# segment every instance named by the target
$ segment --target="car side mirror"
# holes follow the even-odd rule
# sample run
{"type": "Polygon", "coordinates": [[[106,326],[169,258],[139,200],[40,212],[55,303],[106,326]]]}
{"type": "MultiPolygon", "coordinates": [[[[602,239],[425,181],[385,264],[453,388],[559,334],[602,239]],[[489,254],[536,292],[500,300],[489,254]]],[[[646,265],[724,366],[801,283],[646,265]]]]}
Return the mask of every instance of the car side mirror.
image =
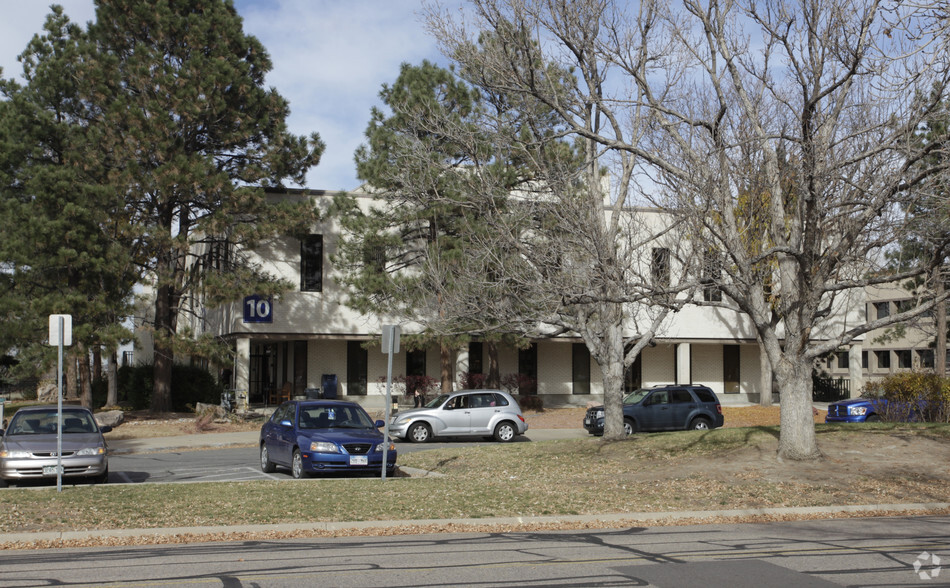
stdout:
{"type": "Polygon", "coordinates": [[[280,420],[280,425],[283,426],[287,427],[291,427],[293,426],[290,420],[282,420],[281,422],[280,420]]]}
{"type": "Polygon", "coordinates": [[[382,420],[376,420],[375,423],[375,427],[377,428],[381,428],[385,426],[385,422],[382,420]]]}

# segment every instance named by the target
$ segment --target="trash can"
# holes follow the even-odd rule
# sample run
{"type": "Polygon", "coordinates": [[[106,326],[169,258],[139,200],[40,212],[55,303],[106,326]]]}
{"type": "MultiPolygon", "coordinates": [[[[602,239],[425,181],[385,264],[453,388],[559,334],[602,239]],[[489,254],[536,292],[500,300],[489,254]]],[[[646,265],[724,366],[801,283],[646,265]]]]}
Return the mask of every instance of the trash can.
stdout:
{"type": "Polygon", "coordinates": [[[306,388],[305,393],[307,400],[313,400],[321,398],[322,394],[321,393],[321,388],[306,388]]]}
{"type": "Polygon", "coordinates": [[[337,378],[336,374],[323,374],[322,379],[323,398],[329,399],[333,399],[337,398],[337,378]]]}

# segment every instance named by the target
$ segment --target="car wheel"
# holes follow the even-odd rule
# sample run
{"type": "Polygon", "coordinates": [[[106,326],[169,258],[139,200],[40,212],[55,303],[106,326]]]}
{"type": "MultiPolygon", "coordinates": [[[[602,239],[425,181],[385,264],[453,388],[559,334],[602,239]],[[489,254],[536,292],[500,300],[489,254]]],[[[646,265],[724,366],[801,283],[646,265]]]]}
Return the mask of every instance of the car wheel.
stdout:
{"type": "Polygon", "coordinates": [[[871,414],[873,415],[869,415],[866,419],[866,422],[882,422],[883,419],[879,415],[875,414],[871,414]]]}
{"type": "Polygon", "coordinates": [[[428,442],[432,436],[431,428],[425,423],[417,423],[412,425],[408,431],[408,437],[410,441],[417,443],[428,442]]]}
{"type": "Polygon", "coordinates": [[[307,477],[306,471],[305,473],[302,459],[303,460],[301,453],[299,449],[294,449],[292,460],[291,472],[294,479],[301,479],[307,477]]]}
{"type": "Polygon", "coordinates": [[[636,422],[632,419],[628,418],[624,418],[624,431],[627,436],[631,435],[636,433],[638,429],[636,422]]]}
{"type": "Polygon", "coordinates": [[[262,444],[260,451],[260,458],[261,468],[262,472],[267,473],[272,473],[276,471],[276,466],[269,458],[268,448],[267,450],[266,444],[262,444]]]}
{"type": "Polygon", "coordinates": [[[513,440],[516,435],[516,430],[514,426],[511,422],[506,421],[498,424],[494,431],[494,439],[499,442],[509,442],[513,440]]]}
{"type": "Polygon", "coordinates": [[[691,423],[689,428],[693,430],[710,430],[710,422],[707,418],[703,417],[696,417],[691,423]]]}

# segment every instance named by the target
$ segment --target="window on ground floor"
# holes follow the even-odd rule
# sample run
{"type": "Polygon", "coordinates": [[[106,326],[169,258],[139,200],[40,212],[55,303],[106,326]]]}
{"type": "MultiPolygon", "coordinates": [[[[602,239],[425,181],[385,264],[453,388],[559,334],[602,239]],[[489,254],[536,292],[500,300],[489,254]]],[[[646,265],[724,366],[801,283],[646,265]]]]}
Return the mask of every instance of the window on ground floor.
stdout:
{"type": "Polygon", "coordinates": [[[730,394],[733,393],[739,393],[740,389],[740,347],[737,345],[723,345],[723,373],[724,393],[730,394]]]}
{"type": "Polygon", "coordinates": [[[878,369],[890,369],[891,365],[890,356],[890,350],[875,350],[875,355],[878,369]]]}
{"type": "Polygon", "coordinates": [[[537,394],[538,358],[538,352],[537,343],[531,343],[529,347],[519,350],[519,370],[518,374],[519,394],[526,395],[537,394]]]}
{"type": "Polygon", "coordinates": [[[895,353],[897,360],[897,364],[898,368],[905,369],[909,369],[913,367],[911,350],[896,350],[895,353]]]}
{"type": "Polygon", "coordinates": [[[367,395],[368,368],[368,352],[363,346],[361,341],[347,341],[347,395],[367,395]]]}
{"type": "Polygon", "coordinates": [[[590,361],[591,357],[588,349],[584,343],[574,343],[572,346],[572,381],[574,394],[590,394],[590,374],[591,376],[590,361]]]}

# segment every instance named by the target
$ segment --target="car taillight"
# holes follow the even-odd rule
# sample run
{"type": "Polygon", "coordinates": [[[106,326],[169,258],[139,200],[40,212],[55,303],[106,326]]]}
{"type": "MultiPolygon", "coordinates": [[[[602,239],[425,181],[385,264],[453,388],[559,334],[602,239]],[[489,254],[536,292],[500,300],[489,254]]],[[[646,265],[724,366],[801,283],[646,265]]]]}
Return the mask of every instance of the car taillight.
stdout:
{"type": "Polygon", "coordinates": [[[717,404],[716,406],[718,414],[722,414],[722,408],[720,404],[717,404]]]}
{"type": "Polygon", "coordinates": [[[520,414],[518,414],[517,416],[522,422],[526,422],[525,421],[524,417],[520,414]]]}

